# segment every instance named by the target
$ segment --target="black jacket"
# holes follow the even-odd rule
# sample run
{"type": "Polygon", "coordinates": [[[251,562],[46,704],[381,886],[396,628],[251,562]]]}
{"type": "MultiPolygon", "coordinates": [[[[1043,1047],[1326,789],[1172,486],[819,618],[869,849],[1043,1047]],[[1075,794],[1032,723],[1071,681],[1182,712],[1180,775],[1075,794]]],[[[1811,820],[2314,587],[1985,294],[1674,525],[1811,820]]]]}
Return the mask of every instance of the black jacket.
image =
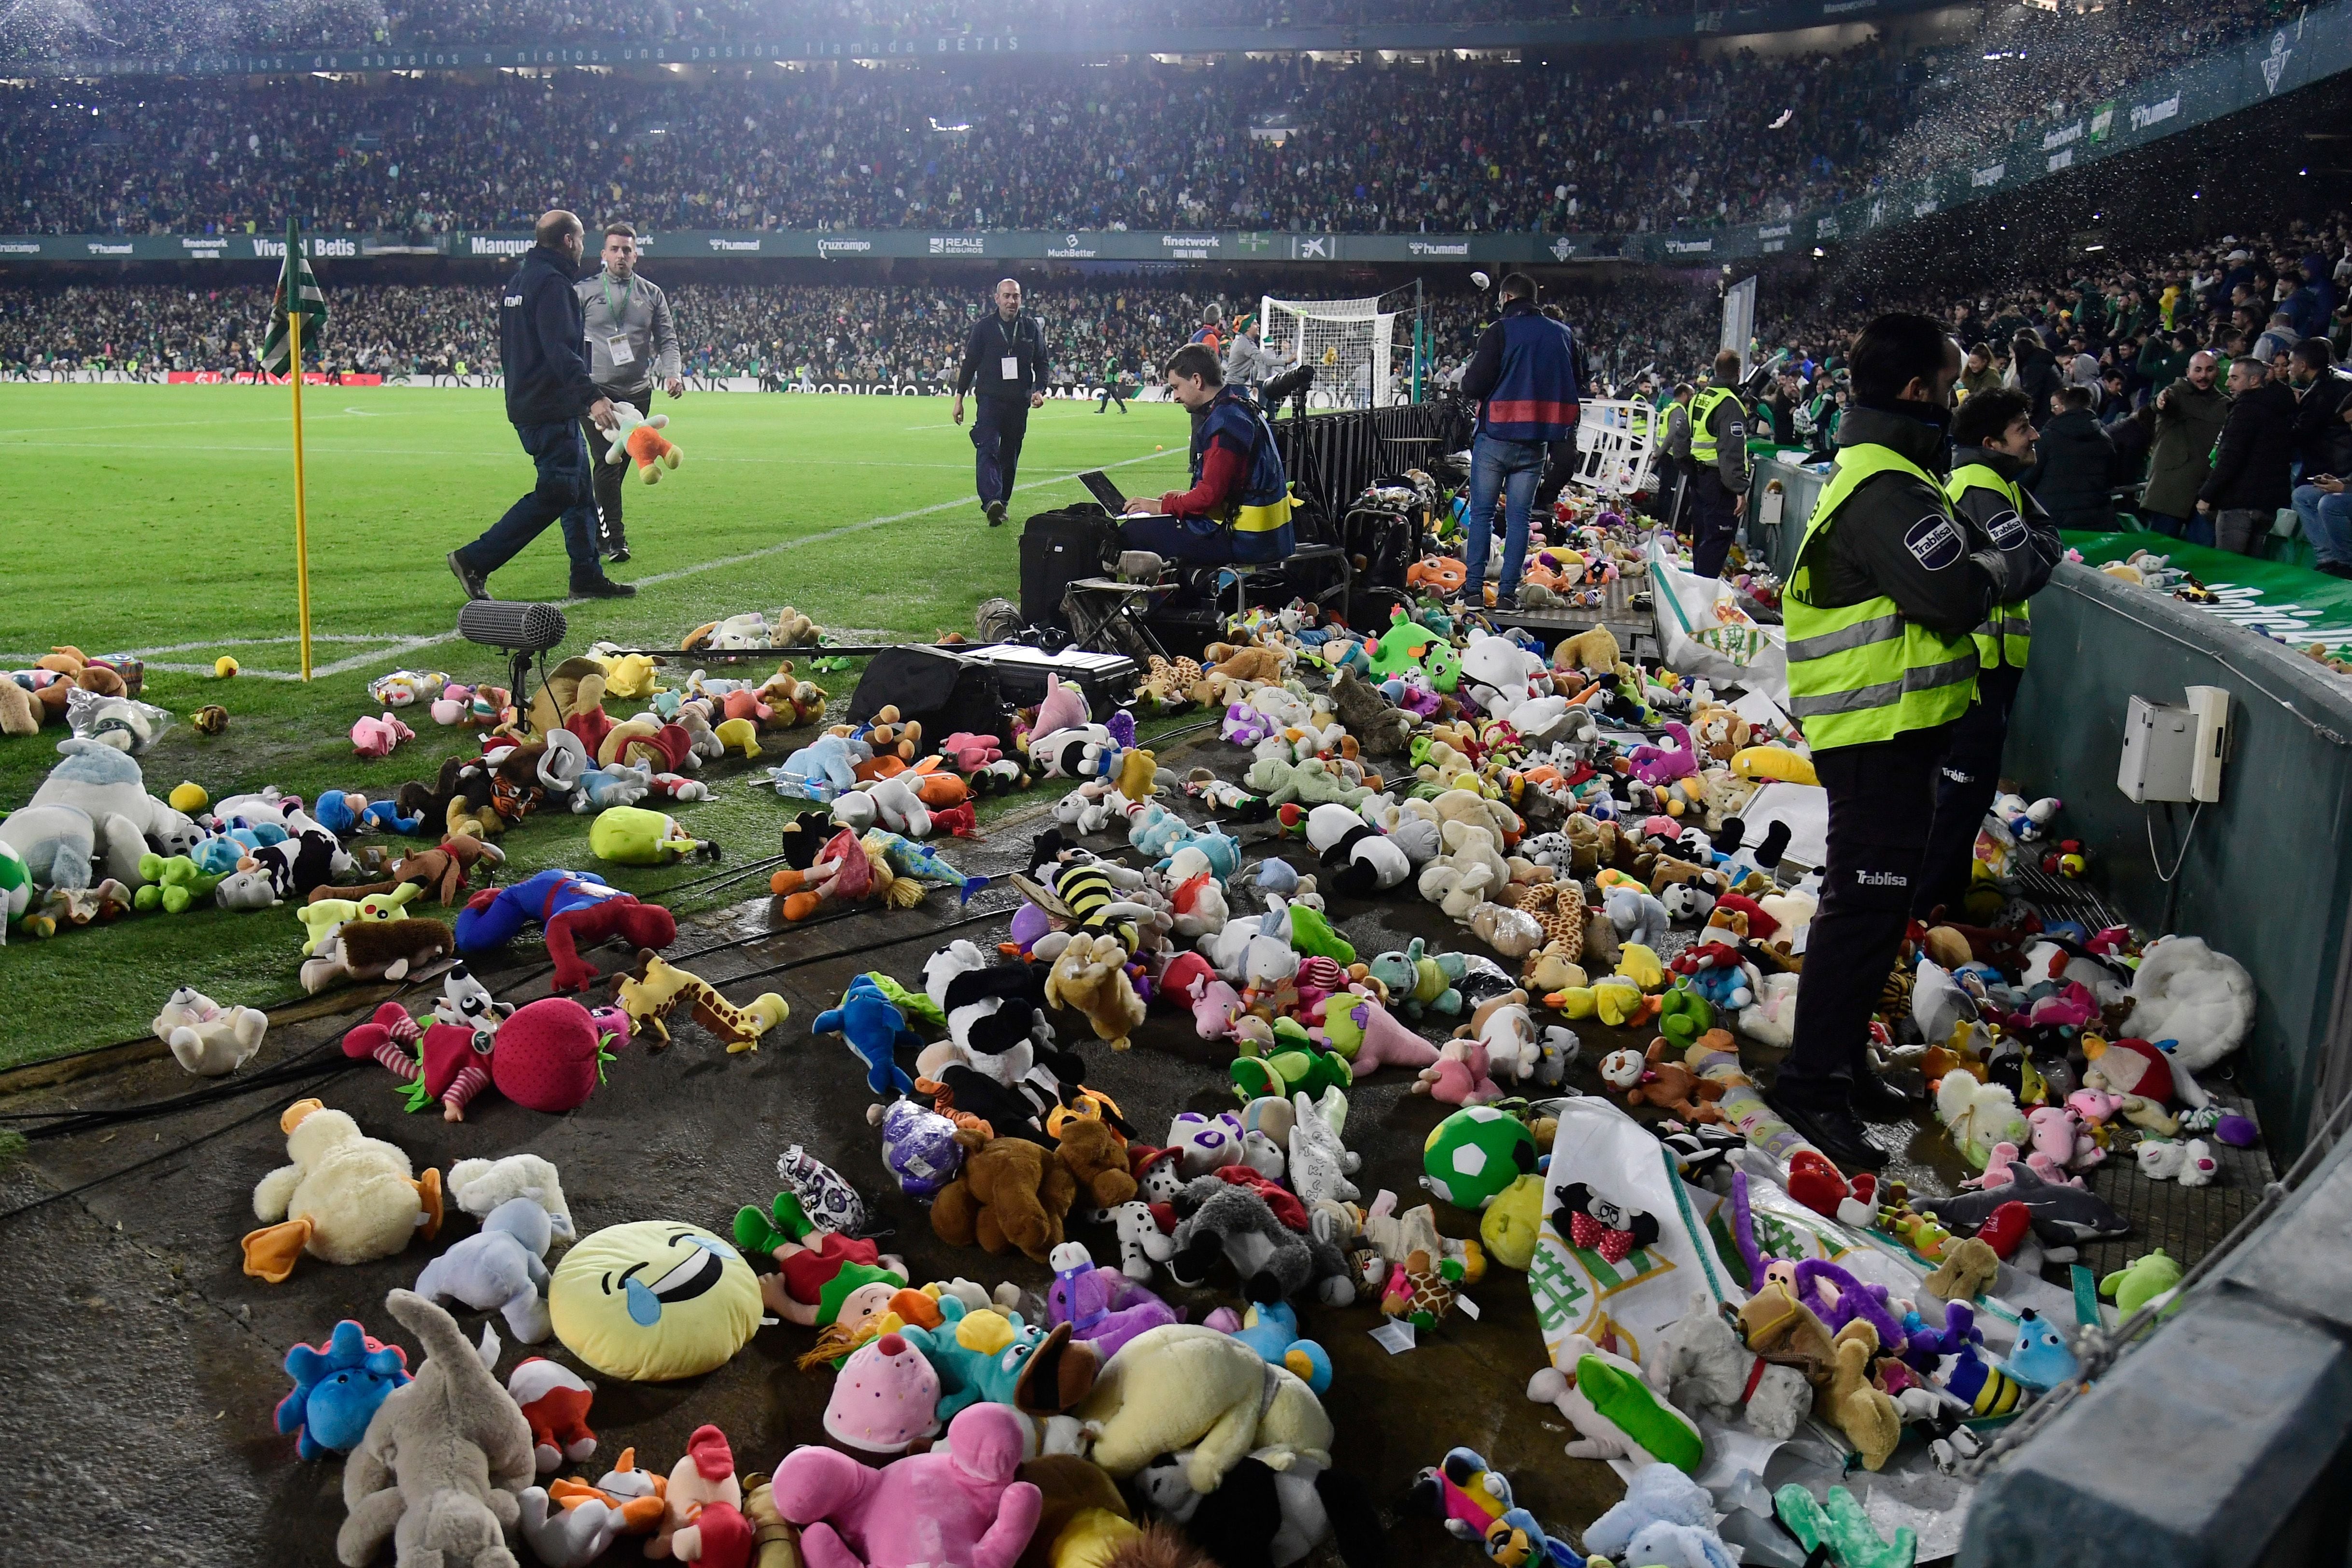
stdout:
{"type": "Polygon", "coordinates": [[[2340,372],[2329,371],[2299,395],[2294,419],[2295,457],[2301,461],[2303,477],[2324,474],[2344,477],[2352,467],[2352,426],[2347,426],[2342,415],[2352,403],[2352,378],[2340,372]]]}
{"type": "Polygon", "coordinates": [[[2198,495],[2217,511],[2238,510],[2273,511],[2292,504],[2289,466],[2294,448],[2295,399],[2285,384],[2267,380],[2254,389],[2235,397],[2217,446],[2211,469],[2198,495]]]}
{"type": "Polygon", "coordinates": [[[955,384],[958,396],[975,388],[982,397],[1025,402],[1044,383],[1047,361],[1039,324],[1035,317],[1023,313],[1008,325],[992,306],[969,332],[955,384]],[[1019,375],[1009,380],[1002,374],[1001,360],[1008,356],[1015,359],[1019,375]]]}
{"type": "MultiPolygon", "coordinates": [[[[1969,633],[1983,621],[1995,598],[2009,599],[2006,568],[2000,552],[1976,545],[1967,528],[1948,517],[1941,489],[1928,490],[1909,475],[1885,472],[1864,481],[1850,497],[1808,563],[1811,604],[1822,608],[1843,607],[1884,594],[1906,617],[1939,632],[1955,635],[1969,633]]],[[[1848,410],[1838,431],[1841,447],[1869,444],[1886,446],[1934,475],[1945,472],[1945,437],[1941,426],[1897,413],[1859,406],[1848,410]]]]}
{"type": "Polygon", "coordinates": [[[2037,426],[2053,417],[2052,396],[2062,388],[2063,379],[2053,355],[2046,349],[2032,349],[2018,357],[2015,366],[2019,389],[2029,400],[2029,416],[2037,426]]]}
{"type": "MultiPolygon", "coordinates": [[[[2031,492],[2024,492],[2025,505],[2023,516],[1996,491],[1973,486],[1964,489],[1954,509],[1973,530],[1972,549],[1990,548],[2000,553],[2007,580],[2002,597],[2004,602],[2026,598],[2045,585],[2057,561],[2063,555],[2063,545],[2048,512],[2031,492]]],[[[1974,463],[1985,465],[2006,479],[2016,482],[2027,466],[2013,457],[1972,447],[1955,450],[1953,468],[1974,463]]]]}
{"type": "Polygon", "coordinates": [[[2116,466],[2114,444],[2090,410],[2070,408],[2041,424],[2039,460],[2025,479],[2034,497],[2063,527],[2104,528],[2112,518],[2112,491],[2116,466]]]}
{"type": "Polygon", "coordinates": [[[562,422],[580,417],[601,395],[593,383],[586,356],[583,313],[571,262],[564,253],[534,244],[506,287],[500,308],[500,342],[508,417],[517,426],[562,422]]]}

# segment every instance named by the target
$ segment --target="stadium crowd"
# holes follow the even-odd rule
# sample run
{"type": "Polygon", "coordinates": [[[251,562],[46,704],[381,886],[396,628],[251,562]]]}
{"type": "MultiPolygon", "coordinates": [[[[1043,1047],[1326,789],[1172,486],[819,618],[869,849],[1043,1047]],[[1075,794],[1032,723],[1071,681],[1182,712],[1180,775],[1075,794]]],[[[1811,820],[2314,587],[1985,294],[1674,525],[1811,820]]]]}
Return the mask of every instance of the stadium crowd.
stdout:
{"type": "Polygon", "coordinates": [[[1567,0],[1534,8],[1500,0],[699,0],[618,9],[562,0],[297,0],[292,4],[160,4],[155,1],[17,0],[1,11],[0,60],[226,50],[467,44],[614,43],[799,39],[810,37],[874,40],[979,33],[1035,36],[1067,29],[1099,33],[1186,28],[1392,22],[1464,24],[1562,16],[1645,16],[1689,10],[1673,0],[1567,0]]]}
{"type": "MultiPolygon", "coordinates": [[[[836,384],[940,386],[950,377],[985,285],[953,293],[946,287],[688,283],[670,289],[686,367],[694,377],[758,377],[775,384],[836,384]]],[[[250,372],[264,331],[271,291],[265,286],[75,285],[56,289],[0,289],[0,373],[18,378],[134,370],[144,378],[179,371],[250,372]]],[[[499,362],[496,286],[329,284],[331,326],[313,367],[432,382],[484,382],[499,362]]],[[[1055,384],[1098,384],[1113,363],[1137,383],[1213,310],[1228,325],[1258,313],[1262,294],[1241,281],[1222,287],[1055,279],[1033,285],[1031,304],[1044,321],[1055,384]]],[[[1696,364],[1715,342],[1717,305],[1712,287],[1689,276],[1628,277],[1562,290],[1557,295],[1591,343],[1595,374],[1628,377],[1643,367],[1696,364]]],[[[1480,296],[1430,294],[1427,312],[1432,375],[1442,380],[1471,354],[1484,315],[1480,296]]],[[[1299,288],[1297,277],[1266,282],[1275,292],[1299,288]]]]}
{"type": "Polygon", "coordinates": [[[298,83],[253,91],[213,80],[0,87],[0,226],[26,233],[219,232],[272,228],[290,206],[314,229],[396,232],[525,227],[548,206],[628,213],[653,230],[1198,228],[1615,233],[1789,218],[2002,142],[2026,119],[2112,96],[2125,81],[2264,24],[2278,0],[2147,0],[2084,16],[1991,6],[1980,38],[1915,55],[1872,43],[1839,56],[1700,56],[1679,45],[1637,61],[1462,62],[1392,69],[1227,58],[1210,69],[1157,64],[856,68],[653,81],[588,73],[298,83]]]}
{"type": "MultiPolygon", "coordinates": [[[[1767,274],[1759,319],[1763,353],[1784,352],[1797,380],[1774,388],[1768,415],[1782,436],[1801,436],[1794,418],[1817,396],[1834,404],[1837,345],[1882,309],[1918,309],[1947,318],[1964,344],[1982,345],[1991,376],[2027,382],[2041,398],[2069,381],[2097,392],[2097,412],[2108,421],[2132,414],[2198,348],[2224,355],[2277,349],[2273,315],[2287,343],[2308,335],[2333,338],[2338,354],[2352,354],[2352,216],[2106,264],[2095,270],[1954,300],[1904,290],[1823,289],[1805,272],[1767,274]],[[2013,344],[2022,331],[2039,342],[2018,365],[2013,344]]],[[[935,386],[950,374],[986,285],[677,284],[670,292],[688,371],[695,376],[935,386]]],[[[268,310],[266,286],[81,285],[0,289],[0,371],[19,377],[117,370],[249,371],[268,310]]],[[[1261,289],[1298,291],[1295,275],[1183,285],[1143,279],[1048,278],[1032,280],[1028,302],[1045,326],[1054,383],[1097,384],[1112,363],[1139,378],[1213,310],[1227,323],[1258,311],[1261,289]]],[[[480,380],[498,361],[496,285],[339,285],[328,275],[331,325],[322,348],[326,368],[426,380],[460,374],[480,380]]],[[[1628,392],[1646,372],[1659,389],[1701,372],[1715,350],[1720,303],[1708,273],[1627,271],[1570,280],[1546,292],[1580,332],[1591,371],[1605,390],[1628,392]]],[[[1440,383],[1468,357],[1492,301],[1475,293],[1427,294],[1431,373],[1440,383]]],[[[1399,299],[1401,345],[1411,311],[1399,299]]]]}

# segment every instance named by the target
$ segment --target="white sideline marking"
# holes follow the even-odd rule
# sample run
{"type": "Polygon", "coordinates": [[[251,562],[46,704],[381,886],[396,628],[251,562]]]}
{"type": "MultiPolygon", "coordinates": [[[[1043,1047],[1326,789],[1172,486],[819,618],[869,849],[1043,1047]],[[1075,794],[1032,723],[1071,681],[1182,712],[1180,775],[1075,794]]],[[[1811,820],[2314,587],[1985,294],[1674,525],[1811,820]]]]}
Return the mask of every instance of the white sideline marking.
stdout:
{"type": "MultiPolygon", "coordinates": [[[[873,518],[774,543],[761,549],[631,580],[641,587],[679,580],[713,570],[746,563],[813,544],[833,541],[892,524],[964,507],[978,507],[975,498],[961,497],[906,511],[873,518]]],[[[446,632],[402,637],[363,637],[349,634],[314,634],[311,642],[369,643],[370,650],[312,668],[314,679],[334,676],[459,639],[455,629],[446,632]]],[[[278,637],[173,644],[152,650],[158,652],[189,651],[203,648],[296,644],[297,637],[278,637]]],[[[239,677],[299,682],[299,673],[241,666],[239,677]]],[[[1015,494],[1069,483],[1089,468],[1016,486],[1015,494]]],[[[168,672],[210,675],[211,665],[150,662],[152,668],[168,672]]],[[[1169,454],[1157,452],[1096,466],[1106,470],[1165,458],[1169,454]]],[[[0,658],[29,658],[36,656],[0,655],[0,658]]],[[[144,652],[131,650],[144,660],[144,652]]]]}

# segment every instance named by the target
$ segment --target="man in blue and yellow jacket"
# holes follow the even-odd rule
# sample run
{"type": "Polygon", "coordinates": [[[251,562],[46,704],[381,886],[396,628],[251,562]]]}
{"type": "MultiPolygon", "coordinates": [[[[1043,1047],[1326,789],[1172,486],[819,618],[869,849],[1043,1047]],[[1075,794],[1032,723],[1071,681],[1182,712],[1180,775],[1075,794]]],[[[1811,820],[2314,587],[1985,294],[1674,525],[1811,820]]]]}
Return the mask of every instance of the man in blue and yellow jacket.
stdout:
{"type": "Polygon", "coordinates": [[[1120,523],[1122,542],[1129,548],[1151,551],[1170,560],[1199,563],[1262,563],[1285,560],[1295,548],[1286,475],[1270,426],[1248,394],[1224,384],[1218,354],[1204,343],[1192,343],[1171,354],[1164,374],[1172,397],[1194,416],[1190,458],[1192,489],[1130,502],[1130,515],[1120,523]]]}
{"type": "Polygon", "coordinates": [[[1465,553],[1470,600],[1482,605],[1496,501],[1505,503],[1507,540],[1497,586],[1497,606],[1513,606],[1528,541],[1530,510],[1557,445],[1565,444],[1570,463],[1580,417],[1578,356],[1570,329],[1538,310],[1534,281],[1517,272],[1502,280],[1503,313],[1485,331],[1463,377],[1463,393],[1479,403],[1478,428],[1473,447],[1465,553]]]}

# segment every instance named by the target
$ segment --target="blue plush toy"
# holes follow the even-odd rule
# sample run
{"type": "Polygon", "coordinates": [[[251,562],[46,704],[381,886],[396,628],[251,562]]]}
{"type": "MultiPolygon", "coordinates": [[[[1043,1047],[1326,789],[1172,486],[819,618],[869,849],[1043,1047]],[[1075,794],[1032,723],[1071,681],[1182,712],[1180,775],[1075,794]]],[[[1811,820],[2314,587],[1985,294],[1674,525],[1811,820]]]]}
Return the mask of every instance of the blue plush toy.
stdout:
{"type": "Polygon", "coordinates": [[[821,1013],[813,1024],[813,1034],[841,1033],[854,1052],[866,1064],[869,1091],[895,1099],[913,1092],[913,1079],[894,1061],[893,1051],[899,1045],[919,1048],[920,1038],[906,1026],[906,1018],[870,975],[859,975],[845,991],[838,1006],[821,1013]]]}
{"type": "Polygon", "coordinates": [[[573,794],[572,809],[575,814],[591,814],[614,807],[634,805],[651,793],[650,770],[622,764],[606,769],[591,769],[582,775],[573,794]]]}
{"type": "Polygon", "coordinates": [[[1269,1366],[1282,1366],[1307,1384],[1319,1396],[1331,1386],[1333,1373],[1328,1353],[1316,1342],[1302,1337],[1296,1310],[1286,1302],[1248,1305],[1243,1316],[1241,1327],[1231,1331],[1232,1336],[1253,1348],[1269,1366]]]}
{"type": "MultiPolygon", "coordinates": [[[[782,765],[782,771],[837,794],[853,788],[858,782],[856,772],[856,758],[846,738],[827,732],[787,756],[782,765]]],[[[829,800],[830,795],[811,796],[829,800]]]]}
{"type": "Polygon", "coordinates": [[[319,824],[341,838],[372,829],[404,835],[415,834],[425,820],[421,813],[403,817],[392,802],[372,802],[360,792],[328,791],[320,795],[312,813],[319,824]]]}
{"type": "Polygon", "coordinates": [[[2055,1324],[2033,1310],[2026,1309],[2020,1315],[2017,1341],[2007,1361],[2007,1369],[2019,1384],[2038,1391],[2048,1391],[2074,1377],[2080,1370],[2078,1361],[2055,1324]]]}
{"type": "Polygon", "coordinates": [[[1169,870],[1175,851],[1188,847],[1199,851],[1220,884],[1227,883],[1239,870],[1241,860],[1241,846],[1239,841],[1213,824],[1202,830],[1191,831],[1171,843],[1165,856],[1159,863],[1159,869],[1169,870]]]}
{"type": "Polygon", "coordinates": [[[1191,830],[1180,816],[1157,801],[1142,803],[1129,824],[1129,844],[1147,857],[1164,857],[1190,837],[1191,830]]]}
{"type": "Polygon", "coordinates": [[[348,1453],[359,1444],[378,1407],[393,1391],[409,1383],[404,1351],[396,1345],[384,1345],[367,1335],[360,1322],[346,1319],[336,1325],[324,1347],[298,1344],[288,1352],[283,1365],[296,1384],[276,1409],[276,1427],[281,1433],[298,1433],[298,1454],[306,1460],[329,1453],[348,1453]]]}
{"type": "Polygon", "coordinates": [[[937,1304],[944,1321],[938,1330],[909,1326],[898,1331],[924,1355],[938,1374],[941,1392],[936,1413],[942,1422],[971,1405],[983,1401],[1014,1406],[1021,1375],[1038,1349],[1055,1336],[1040,1326],[1027,1324],[1019,1312],[998,1309],[974,1310],[957,1295],[942,1294],[937,1304]]]}

